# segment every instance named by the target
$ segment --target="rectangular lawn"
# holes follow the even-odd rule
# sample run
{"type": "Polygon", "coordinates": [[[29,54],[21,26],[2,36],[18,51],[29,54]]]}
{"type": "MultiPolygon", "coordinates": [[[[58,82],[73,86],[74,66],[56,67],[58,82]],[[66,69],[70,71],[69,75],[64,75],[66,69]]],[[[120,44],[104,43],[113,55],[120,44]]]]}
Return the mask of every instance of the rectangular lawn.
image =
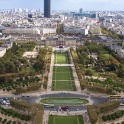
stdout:
{"type": "Polygon", "coordinates": [[[57,72],[65,72],[72,71],[71,67],[65,66],[55,66],[53,69],[57,72]]]}
{"type": "Polygon", "coordinates": [[[55,66],[53,70],[53,80],[73,80],[73,76],[72,72],[71,67],[65,67],[59,66],[55,66]]]}
{"type": "Polygon", "coordinates": [[[75,90],[75,86],[74,81],[53,81],[52,84],[52,90],[61,90],[70,91],[74,91],[75,90]]]}
{"type": "Polygon", "coordinates": [[[73,76],[71,67],[65,66],[64,67],[60,66],[54,66],[53,71],[53,77],[52,90],[63,90],[70,91],[74,91],[75,89],[74,77],[73,76]]]}
{"type": "Polygon", "coordinates": [[[68,73],[55,73],[53,76],[53,80],[73,80],[73,78],[72,74],[67,72],[68,73]]]}
{"type": "Polygon", "coordinates": [[[51,116],[50,115],[49,120],[48,124],[84,124],[83,118],[80,114],[80,116],[51,116]]]}
{"type": "Polygon", "coordinates": [[[54,63],[57,64],[69,64],[69,62],[68,53],[66,52],[60,53],[62,52],[55,52],[54,63]]]}

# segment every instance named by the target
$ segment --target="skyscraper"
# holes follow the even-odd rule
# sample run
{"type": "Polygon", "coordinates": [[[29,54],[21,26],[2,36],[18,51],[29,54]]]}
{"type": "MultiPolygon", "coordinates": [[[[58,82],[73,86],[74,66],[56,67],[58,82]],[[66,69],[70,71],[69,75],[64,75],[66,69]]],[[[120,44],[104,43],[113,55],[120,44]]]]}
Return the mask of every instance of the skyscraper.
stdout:
{"type": "Polygon", "coordinates": [[[51,11],[51,0],[44,0],[44,17],[49,18],[50,18],[51,14],[50,15],[51,11]]]}
{"type": "Polygon", "coordinates": [[[80,15],[81,14],[83,13],[83,9],[81,7],[79,10],[80,15]]]}

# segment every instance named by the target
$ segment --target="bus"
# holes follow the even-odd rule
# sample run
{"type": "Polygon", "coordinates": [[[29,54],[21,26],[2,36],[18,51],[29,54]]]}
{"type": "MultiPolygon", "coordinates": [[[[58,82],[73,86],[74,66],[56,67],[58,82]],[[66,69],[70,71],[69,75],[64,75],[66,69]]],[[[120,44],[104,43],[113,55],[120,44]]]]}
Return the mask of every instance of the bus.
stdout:
{"type": "Polygon", "coordinates": [[[54,106],[54,104],[44,104],[44,107],[49,108],[53,108],[54,106]]]}
{"type": "Polygon", "coordinates": [[[110,95],[110,98],[121,98],[121,96],[119,95],[110,95]]]}

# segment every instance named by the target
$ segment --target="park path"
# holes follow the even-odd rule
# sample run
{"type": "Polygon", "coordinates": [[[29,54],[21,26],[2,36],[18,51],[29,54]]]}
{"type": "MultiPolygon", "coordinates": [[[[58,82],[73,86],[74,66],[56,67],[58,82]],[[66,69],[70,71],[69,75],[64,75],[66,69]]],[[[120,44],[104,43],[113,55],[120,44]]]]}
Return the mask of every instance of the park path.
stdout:
{"type": "Polygon", "coordinates": [[[68,66],[73,67],[75,65],[73,64],[54,64],[54,66],[68,66]]]}
{"type": "Polygon", "coordinates": [[[48,76],[48,80],[47,91],[46,90],[47,93],[51,92],[52,84],[52,78],[53,72],[54,58],[54,47],[53,49],[51,58],[50,71],[48,76]]]}
{"type": "Polygon", "coordinates": [[[77,92],[81,93],[82,91],[80,85],[80,84],[76,71],[73,60],[71,54],[69,49],[69,51],[70,61],[73,66],[72,67],[73,74],[76,88],[77,90],[77,92]]]}

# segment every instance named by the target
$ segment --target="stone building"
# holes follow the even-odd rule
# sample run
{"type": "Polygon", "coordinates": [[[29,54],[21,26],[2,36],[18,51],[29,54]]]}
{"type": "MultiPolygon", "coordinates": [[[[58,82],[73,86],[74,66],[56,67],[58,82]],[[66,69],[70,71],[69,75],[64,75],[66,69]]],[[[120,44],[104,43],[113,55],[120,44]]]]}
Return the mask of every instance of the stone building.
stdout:
{"type": "Polygon", "coordinates": [[[43,39],[42,40],[43,44],[47,46],[62,46],[60,45],[68,47],[69,46],[77,46],[81,45],[81,39],[79,37],[75,37],[65,36],[61,34],[62,35],[54,36],[49,36],[43,39]]]}

